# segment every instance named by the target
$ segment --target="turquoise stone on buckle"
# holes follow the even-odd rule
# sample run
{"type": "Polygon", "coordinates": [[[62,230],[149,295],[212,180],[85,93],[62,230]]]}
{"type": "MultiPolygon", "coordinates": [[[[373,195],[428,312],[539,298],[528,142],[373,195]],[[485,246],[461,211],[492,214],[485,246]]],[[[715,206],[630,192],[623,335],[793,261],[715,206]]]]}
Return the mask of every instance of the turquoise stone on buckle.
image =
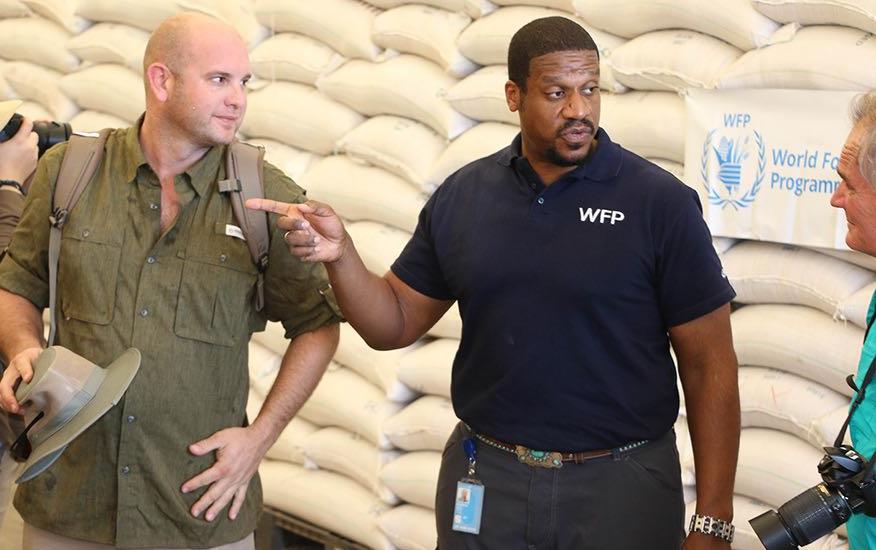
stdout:
{"type": "Polygon", "coordinates": [[[563,465],[562,454],[558,452],[550,452],[533,450],[521,445],[516,445],[515,452],[519,462],[533,467],[554,468],[561,468],[563,465]]]}

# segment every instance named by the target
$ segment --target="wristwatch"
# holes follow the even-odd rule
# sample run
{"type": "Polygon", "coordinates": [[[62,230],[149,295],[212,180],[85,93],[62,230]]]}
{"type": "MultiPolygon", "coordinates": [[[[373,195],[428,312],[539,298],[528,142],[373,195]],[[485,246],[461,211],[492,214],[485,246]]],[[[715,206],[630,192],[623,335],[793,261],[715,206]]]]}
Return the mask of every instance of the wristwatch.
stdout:
{"type": "Polygon", "coordinates": [[[713,536],[732,544],[735,528],[730,522],[709,516],[695,514],[692,515],[689,527],[689,533],[697,532],[713,536]]]}
{"type": "Polygon", "coordinates": [[[7,187],[11,187],[17,190],[21,195],[25,195],[24,189],[20,183],[14,180],[0,179],[0,188],[7,187]]]}

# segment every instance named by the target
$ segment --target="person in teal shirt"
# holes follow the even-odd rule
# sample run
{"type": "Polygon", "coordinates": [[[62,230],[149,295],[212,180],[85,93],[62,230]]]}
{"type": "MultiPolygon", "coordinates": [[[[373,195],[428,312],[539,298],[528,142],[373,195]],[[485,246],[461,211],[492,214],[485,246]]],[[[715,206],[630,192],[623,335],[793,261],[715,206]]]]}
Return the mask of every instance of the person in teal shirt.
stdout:
{"type": "MultiPolygon", "coordinates": [[[[852,249],[876,257],[876,91],[856,97],[852,107],[853,127],[844,145],[837,171],[842,180],[830,200],[830,205],[844,210],[847,222],[846,244],[852,249]]],[[[869,459],[876,451],[876,388],[867,388],[863,400],[851,416],[850,429],[853,447],[863,456],[869,459]]],[[[876,518],[861,514],[853,514],[847,526],[851,550],[876,549],[876,518]]],[[[868,329],[857,370],[856,384],[861,389],[867,371],[876,355],[876,330],[868,329]]],[[[872,326],[876,309],[876,294],[871,300],[867,316],[868,328],[872,326]]]]}

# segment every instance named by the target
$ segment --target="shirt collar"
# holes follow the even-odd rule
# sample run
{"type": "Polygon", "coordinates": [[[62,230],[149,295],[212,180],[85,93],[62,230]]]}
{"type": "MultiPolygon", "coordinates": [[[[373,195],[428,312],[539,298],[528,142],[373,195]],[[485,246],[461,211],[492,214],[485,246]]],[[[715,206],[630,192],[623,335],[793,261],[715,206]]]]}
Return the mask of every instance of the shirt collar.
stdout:
{"type": "MultiPolygon", "coordinates": [[[[576,179],[587,179],[595,181],[602,181],[616,176],[620,170],[623,154],[623,149],[612,141],[606,131],[600,127],[597,131],[596,135],[599,145],[584,165],[578,167],[563,177],[572,177],[576,179]]],[[[510,145],[500,151],[497,160],[502,166],[511,167],[514,160],[522,157],[522,138],[519,132],[510,145]]]]}
{"type": "MultiPolygon", "coordinates": [[[[209,192],[209,188],[219,177],[218,171],[225,152],[225,145],[211,147],[205,155],[183,173],[187,178],[198,195],[203,195],[209,192]]],[[[123,165],[125,172],[125,181],[134,182],[138,171],[142,167],[152,172],[152,170],[144,156],[139,139],[139,132],[145,115],[141,115],[134,125],[127,129],[123,141],[123,165]]]]}

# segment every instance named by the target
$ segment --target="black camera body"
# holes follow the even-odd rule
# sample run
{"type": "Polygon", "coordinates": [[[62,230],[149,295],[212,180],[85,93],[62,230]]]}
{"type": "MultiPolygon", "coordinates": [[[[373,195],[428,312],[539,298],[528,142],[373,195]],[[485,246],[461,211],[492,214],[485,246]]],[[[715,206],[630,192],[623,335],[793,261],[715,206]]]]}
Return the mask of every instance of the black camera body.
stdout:
{"type": "Polygon", "coordinates": [[[823,482],[796,496],[778,508],[778,512],[770,510],[750,520],[750,524],[767,550],[795,550],[816,540],[832,531],[847,521],[854,512],[876,517],[876,477],[871,464],[851,446],[840,445],[835,447],[824,447],[825,455],[817,466],[823,482]]]}
{"type": "MultiPolygon", "coordinates": [[[[37,134],[38,138],[38,156],[41,157],[48,149],[57,144],[68,140],[72,133],[72,129],[69,123],[33,121],[33,132],[37,134]]],[[[0,132],[0,142],[4,142],[12,138],[18,131],[23,121],[23,116],[15,112],[0,132]]]]}

